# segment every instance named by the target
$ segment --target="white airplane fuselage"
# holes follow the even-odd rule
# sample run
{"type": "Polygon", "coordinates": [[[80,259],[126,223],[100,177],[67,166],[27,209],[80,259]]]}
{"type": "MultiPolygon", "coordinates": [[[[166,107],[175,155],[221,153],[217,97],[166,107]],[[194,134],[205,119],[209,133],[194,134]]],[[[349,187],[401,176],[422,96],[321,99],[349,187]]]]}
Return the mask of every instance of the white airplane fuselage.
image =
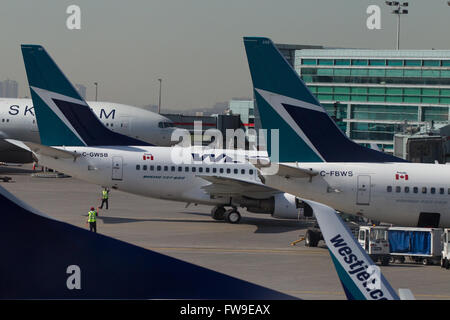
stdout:
{"type": "Polygon", "coordinates": [[[311,178],[288,178],[277,175],[264,175],[266,185],[294,195],[303,198],[319,202],[334,208],[339,211],[357,215],[384,222],[406,226],[417,226],[421,213],[440,214],[439,227],[450,227],[450,166],[438,164],[404,163],[305,163],[301,164],[289,163],[283,163],[286,165],[319,172],[319,174],[311,178]]]}
{"type": "MultiPolygon", "coordinates": [[[[182,156],[173,156],[177,147],[138,147],[129,146],[125,147],[56,147],[59,149],[74,152],[80,155],[75,161],[71,158],[62,159],[38,154],[39,163],[93,184],[115,188],[125,192],[150,197],[192,203],[205,204],[209,205],[230,203],[232,195],[212,196],[202,188],[211,184],[199,176],[219,176],[251,182],[262,185],[255,167],[248,162],[244,161],[237,163],[231,161],[231,157],[227,156],[225,150],[205,151],[201,148],[185,148],[182,156]],[[215,154],[216,161],[209,157],[204,157],[203,161],[193,160],[192,152],[197,152],[202,155],[215,154]]],[[[267,198],[267,192],[262,192],[260,198],[267,198]]],[[[258,198],[258,194],[253,193],[254,198],[258,198]]]]}

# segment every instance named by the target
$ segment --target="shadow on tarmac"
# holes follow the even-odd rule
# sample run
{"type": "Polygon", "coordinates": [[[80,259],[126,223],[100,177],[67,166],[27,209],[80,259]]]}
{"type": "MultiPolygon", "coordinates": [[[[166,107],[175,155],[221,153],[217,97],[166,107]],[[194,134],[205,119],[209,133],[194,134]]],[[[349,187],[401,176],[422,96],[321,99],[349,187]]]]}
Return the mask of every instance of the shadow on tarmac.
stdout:
{"type": "MultiPolygon", "coordinates": [[[[257,227],[254,233],[270,234],[274,234],[299,230],[303,230],[311,226],[314,222],[304,221],[279,220],[264,218],[256,218],[243,216],[238,224],[243,225],[248,225],[257,227]]],[[[98,216],[97,218],[106,224],[134,223],[139,222],[158,222],[191,223],[228,223],[226,222],[213,220],[208,213],[192,212],[179,212],[183,214],[201,216],[206,218],[204,219],[175,219],[153,218],[128,218],[107,216],[107,213],[98,216]]]]}
{"type": "Polygon", "coordinates": [[[29,174],[39,172],[41,171],[34,171],[30,169],[25,168],[20,166],[0,166],[0,175],[11,174],[29,174]]]}

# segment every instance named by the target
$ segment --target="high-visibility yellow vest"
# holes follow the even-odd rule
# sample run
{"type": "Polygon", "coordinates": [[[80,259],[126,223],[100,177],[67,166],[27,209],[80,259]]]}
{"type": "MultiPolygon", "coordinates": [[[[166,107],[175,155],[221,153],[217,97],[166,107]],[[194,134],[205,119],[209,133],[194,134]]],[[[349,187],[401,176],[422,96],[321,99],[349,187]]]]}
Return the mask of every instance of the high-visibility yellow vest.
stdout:
{"type": "Polygon", "coordinates": [[[102,194],[103,199],[108,199],[108,191],[104,190],[103,189],[102,194]]]}
{"type": "Polygon", "coordinates": [[[88,214],[88,222],[96,222],[96,211],[89,211],[88,214]]]}

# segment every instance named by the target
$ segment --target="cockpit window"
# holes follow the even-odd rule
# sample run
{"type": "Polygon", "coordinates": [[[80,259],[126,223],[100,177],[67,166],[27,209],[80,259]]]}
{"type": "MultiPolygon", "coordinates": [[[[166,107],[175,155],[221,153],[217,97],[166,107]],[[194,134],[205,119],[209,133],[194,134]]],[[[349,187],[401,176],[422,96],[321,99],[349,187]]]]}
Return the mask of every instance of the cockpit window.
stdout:
{"type": "Polygon", "coordinates": [[[159,122],[158,125],[159,128],[165,128],[174,127],[173,123],[171,122],[159,122]]]}

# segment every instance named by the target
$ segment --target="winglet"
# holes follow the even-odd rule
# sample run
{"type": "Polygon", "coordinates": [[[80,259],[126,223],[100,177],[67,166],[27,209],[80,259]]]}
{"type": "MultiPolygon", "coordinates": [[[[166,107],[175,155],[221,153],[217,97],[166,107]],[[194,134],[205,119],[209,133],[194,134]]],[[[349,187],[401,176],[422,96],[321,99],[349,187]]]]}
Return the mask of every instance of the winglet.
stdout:
{"type": "Polygon", "coordinates": [[[349,300],[399,300],[398,296],[381,272],[377,272],[378,268],[375,264],[356,240],[351,232],[337,214],[335,210],[325,205],[313,201],[301,199],[311,206],[320,228],[346,295],[349,300]],[[375,271],[372,274],[371,270],[375,271]]]}

